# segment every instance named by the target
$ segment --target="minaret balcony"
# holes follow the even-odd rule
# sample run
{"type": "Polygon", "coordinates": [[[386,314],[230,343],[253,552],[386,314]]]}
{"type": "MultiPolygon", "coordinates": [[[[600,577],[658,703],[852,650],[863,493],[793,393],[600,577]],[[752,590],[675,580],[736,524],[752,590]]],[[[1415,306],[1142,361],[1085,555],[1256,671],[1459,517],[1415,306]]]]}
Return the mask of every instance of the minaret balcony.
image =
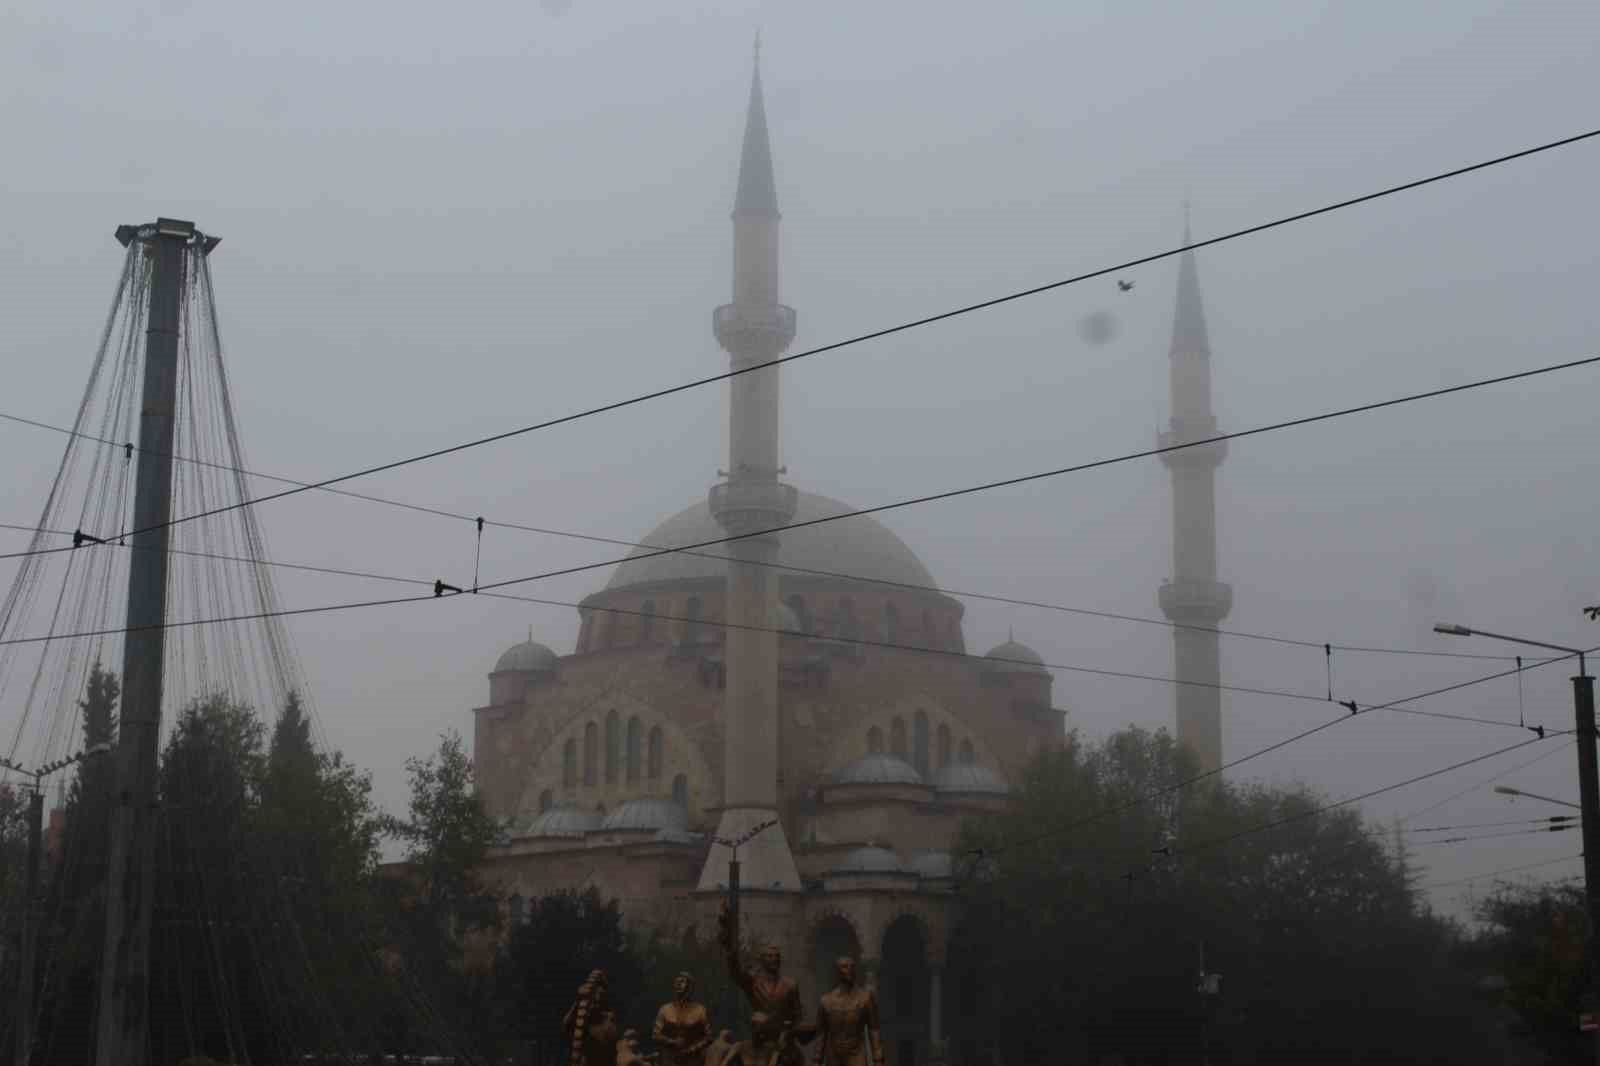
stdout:
{"type": "Polygon", "coordinates": [[[713,314],[714,333],[721,347],[736,358],[762,360],[773,358],[786,349],[795,337],[797,316],[793,308],[781,304],[751,305],[734,303],[717,307],[713,314]]]}
{"type": "Polygon", "coordinates": [[[1214,625],[1230,612],[1232,604],[1232,589],[1228,584],[1211,580],[1181,578],[1164,582],[1159,589],[1159,604],[1166,617],[1175,622],[1192,625],[1214,625]]]}
{"type": "Polygon", "coordinates": [[[792,486],[778,481],[761,478],[742,478],[719,483],[711,488],[708,501],[710,511],[718,523],[731,535],[749,534],[786,525],[793,517],[797,508],[797,490],[792,486]]]}
{"type": "Polygon", "coordinates": [[[1216,467],[1226,458],[1228,446],[1226,439],[1180,448],[1188,442],[1205,440],[1219,435],[1219,427],[1215,416],[1205,416],[1199,418],[1171,419],[1168,429],[1158,433],[1158,446],[1163,449],[1177,449],[1163,452],[1160,458],[1170,467],[1216,467]]]}

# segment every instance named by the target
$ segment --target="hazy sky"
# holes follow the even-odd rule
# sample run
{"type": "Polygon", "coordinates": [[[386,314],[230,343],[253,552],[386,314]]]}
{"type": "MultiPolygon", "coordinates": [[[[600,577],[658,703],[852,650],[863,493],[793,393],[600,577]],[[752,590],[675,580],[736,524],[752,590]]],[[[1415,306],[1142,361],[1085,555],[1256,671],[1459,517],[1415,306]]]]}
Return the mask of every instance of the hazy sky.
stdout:
{"type": "MultiPolygon", "coordinates": [[[[708,324],[729,293],[729,217],[754,33],[759,28],[784,230],[784,299],[800,312],[796,350],[1174,245],[1187,189],[1199,238],[1594,127],[1600,17],[1592,3],[829,3],[334,4],[18,3],[0,12],[0,129],[6,141],[0,253],[8,377],[0,411],[70,422],[121,262],[112,229],[161,214],[193,219],[225,240],[212,261],[235,394],[254,469],[315,479],[725,369],[708,324]]],[[[1219,476],[1220,572],[1236,589],[1230,627],[1309,640],[1464,651],[1514,650],[1431,635],[1437,617],[1568,643],[1600,644],[1578,607],[1599,601],[1593,368],[1236,443],[1219,476]]],[[[1591,142],[1201,253],[1220,420],[1233,429],[1600,352],[1595,293],[1600,143],[1591,142]]],[[[784,371],[784,457],[797,484],[862,506],[1149,447],[1165,410],[1174,263],[1135,270],[1130,295],[1103,280],[797,363],[784,371]],[[1096,309],[1118,316],[1112,343],[1086,346],[1077,324],[1096,309]]],[[[703,493],[724,461],[725,389],[713,387],[362,481],[361,490],[496,519],[634,540],[703,493]]],[[[1170,550],[1165,469],[1148,460],[886,515],[944,586],[1153,617],[1170,550]]],[[[385,803],[404,802],[403,762],[451,727],[469,736],[494,658],[528,631],[565,653],[576,636],[575,611],[464,598],[450,602],[308,617],[292,624],[328,737],[373,772],[385,803]]],[[[461,524],[311,493],[261,508],[275,557],[295,562],[470,581],[472,531],[461,524]]],[[[1337,798],[1517,742],[1517,731],[1377,712],[1241,767],[1235,776],[1306,781],[1337,798]]],[[[1010,628],[1052,662],[1170,675],[1170,637],[1163,628],[969,602],[966,638],[980,652],[1010,628]]],[[[1171,721],[1171,686],[1057,671],[1056,698],[1085,735],[1171,721]]],[[[1334,660],[1337,696],[1378,703],[1492,671],[1494,663],[1343,653],[1334,660]]],[[[61,438],[0,424],[0,521],[36,519],[61,438]]],[[[1225,638],[1224,679],[1235,684],[1324,693],[1322,652],[1225,638]]],[[[1340,712],[1311,703],[1233,694],[1225,700],[1225,755],[1233,759],[1340,712]]],[[[1417,849],[1432,881],[1578,852],[1576,833],[1417,849]]],[[[615,555],[572,541],[491,530],[483,545],[485,581],[615,555]]],[[[1554,740],[1367,802],[1373,817],[1406,815],[1558,746],[1554,740]]],[[[294,606],[391,595],[395,586],[284,573],[279,588],[294,606]]],[[[1515,720],[1517,687],[1505,679],[1426,702],[1427,710],[1515,720]]],[[[1416,823],[1467,823],[1555,812],[1497,798],[1484,785],[1416,823]]],[[[1570,724],[1567,666],[1525,677],[1529,720],[1570,724]]],[[[1574,798],[1571,747],[1504,780],[1574,798]]],[[[527,586],[526,593],[574,601],[602,585],[604,572],[527,586]]]]}

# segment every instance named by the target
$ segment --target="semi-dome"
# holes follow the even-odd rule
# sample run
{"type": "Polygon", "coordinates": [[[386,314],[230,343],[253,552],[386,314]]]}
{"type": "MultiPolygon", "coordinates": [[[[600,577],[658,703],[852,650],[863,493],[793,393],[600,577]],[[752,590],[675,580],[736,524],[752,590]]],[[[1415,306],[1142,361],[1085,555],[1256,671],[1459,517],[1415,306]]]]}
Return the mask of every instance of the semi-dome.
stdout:
{"type": "Polygon", "coordinates": [[[898,874],[908,872],[894,851],[873,845],[853,849],[846,854],[830,872],[837,874],[898,874]]]}
{"type": "Polygon", "coordinates": [[[606,816],[600,826],[603,831],[634,831],[685,830],[687,823],[687,813],[682,805],[670,799],[655,797],[628,799],[606,816]]]}
{"type": "MultiPolygon", "coordinates": [[[[777,563],[911,585],[934,587],[934,578],[912,550],[894,533],[871,516],[859,516],[783,532],[777,563]]],[[[713,544],[694,553],[649,554],[652,550],[716,541],[727,535],[713,517],[704,498],[665,520],[645,537],[643,546],[618,567],[607,587],[611,590],[647,583],[725,577],[725,546],[713,544]]],[[[854,508],[832,498],[799,491],[793,523],[803,523],[850,513],[854,508]]]]}
{"type": "Polygon", "coordinates": [[[997,646],[986,653],[985,658],[994,661],[988,664],[989,668],[998,672],[1040,674],[1050,674],[1039,653],[1023,644],[1012,639],[997,646]]]}
{"type": "Polygon", "coordinates": [[[880,754],[871,754],[856,760],[837,771],[833,776],[832,784],[839,785],[924,785],[922,777],[912,765],[897,756],[880,754]]]}
{"type": "Polygon", "coordinates": [[[509,672],[551,671],[556,668],[558,657],[555,652],[546,646],[530,639],[509,648],[499,657],[494,668],[494,673],[509,672]]]}
{"type": "Polygon", "coordinates": [[[995,772],[981,765],[957,763],[945,766],[934,774],[932,783],[937,792],[960,794],[1009,795],[1009,787],[995,772]]]}
{"type": "Polygon", "coordinates": [[[950,852],[939,850],[929,850],[913,855],[908,867],[922,878],[930,880],[950,879],[953,875],[953,866],[950,852]]]}
{"type": "Polygon", "coordinates": [[[603,818],[597,811],[579,807],[574,804],[560,804],[541,813],[530,821],[522,835],[529,837],[564,837],[577,836],[599,829],[603,818]]]}

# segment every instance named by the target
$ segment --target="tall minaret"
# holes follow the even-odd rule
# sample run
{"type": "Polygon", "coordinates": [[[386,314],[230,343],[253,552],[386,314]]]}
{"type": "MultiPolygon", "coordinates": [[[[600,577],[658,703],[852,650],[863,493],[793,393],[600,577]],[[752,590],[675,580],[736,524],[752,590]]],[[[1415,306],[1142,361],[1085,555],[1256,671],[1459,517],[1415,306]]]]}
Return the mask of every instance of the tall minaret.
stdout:
{"type": "MultiPolygon", "coordinates": [[[[760,823],[778,818],[778,638],[772,628],[777,602],[775,570],[780,538],[775,534],[730,542],[726,602],[725,671],[723,802],[716,838],[738,839],[760,823]]],[[[795,335],[795,310],[779,303],[779,214],[759,69],[758,42],[733,213],[733,301],[714,312],[714,332],[734,371],[773,359],[787,348],[795,335]]],[[[779,480],[779,370],[775,366],[730,379],[729,467],[726,480],[710,489],[711,513],[731,537],[783,526],[793,519],[796,491],[779,480]]],[[[802,885],[781,823],[764,830],[739,849],[742,888],[760,892],[798,892],[802,885]]],[[[699,881],[700,891],[711,891],[728,881],[729,848],[714,843],[699,881]]]]}
{"type": "MultiPolygon", "coordinates": [[[[1226,441],[1162,454],[1171,475],[1173,576],[1160,587],[1159,603],[1167,618],[1179,626],[1173,629],[1176,676],[1176,729],[1178,741],[1192,749],[1202,771],[1216,770],[1222,761],[1219,643],[1214,627],[1230,612],[1232,588],[1216,579],[1215,471],[1226,456],[1226,441]]],[[[1172,415],[1169,428],[1158,436],[1162,447],[1215,436],[1219,430],[1212,406],[1210,353],[1194,253],[1190,249],[1181,253],[1170,359],[1170,399],[1172,415]]],[[[1184,245],[1191,243],[1186,203],[1184,245]]]]}

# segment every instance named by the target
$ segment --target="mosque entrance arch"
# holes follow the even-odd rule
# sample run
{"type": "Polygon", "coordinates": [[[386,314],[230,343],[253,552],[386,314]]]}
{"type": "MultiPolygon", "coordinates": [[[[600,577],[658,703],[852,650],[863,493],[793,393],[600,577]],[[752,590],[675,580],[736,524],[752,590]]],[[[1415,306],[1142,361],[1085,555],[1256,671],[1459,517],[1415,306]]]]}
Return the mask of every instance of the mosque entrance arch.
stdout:
{"type": "Polygon", "coordinates": [[[928,946],[926,933],[921,922],[911,915],[902,915],[894,920],[884,931],[879,972],[879,999],[883,1037],[891,1060],[897,1066],[915,1066],[925,1055],[925,1041],[929,1026],[928,946]]]}
{"type": "Polygon", "coordinates": [[[817,997],[832,989],[836,982],[835,962],[841,955],[861,960],[862,946],[852,923],[841,914],[831,914],[822,918],[815,927],[811,940],[811,972],[817,997]]]}

